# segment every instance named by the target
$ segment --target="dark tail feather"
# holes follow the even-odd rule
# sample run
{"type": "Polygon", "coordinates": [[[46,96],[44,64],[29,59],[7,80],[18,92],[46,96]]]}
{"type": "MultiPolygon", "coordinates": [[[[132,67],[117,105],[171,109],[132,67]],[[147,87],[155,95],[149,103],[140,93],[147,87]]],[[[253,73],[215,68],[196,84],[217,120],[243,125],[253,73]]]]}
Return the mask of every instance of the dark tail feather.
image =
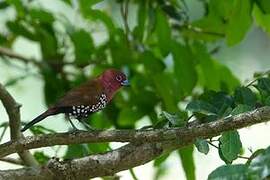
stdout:
{"type": "Polygon", "coordinates": [[[35,124],[39,122],[47,117],[52,115],[57,114],[56,109],[52,108],[53,109],[50,109],[46,111],[40,115],[38,116],[34,119],[25,125],[21,130],[21,132],[23,132],[28,129],[35,124]]]}

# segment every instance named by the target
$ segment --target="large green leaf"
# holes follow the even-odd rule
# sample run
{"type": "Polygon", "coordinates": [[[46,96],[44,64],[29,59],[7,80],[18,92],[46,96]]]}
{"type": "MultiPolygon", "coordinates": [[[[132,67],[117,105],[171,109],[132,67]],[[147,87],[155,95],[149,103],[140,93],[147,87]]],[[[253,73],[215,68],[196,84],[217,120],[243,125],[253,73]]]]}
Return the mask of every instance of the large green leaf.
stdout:
{"type": "Polygon", "coordinates": [[[52,14],[47,11],[40,9],[30,9],[28,13],[32,19],[34,21],[38,21],[40,24],[40,22],[43,23],[49,23],[49,24],[53,22],[54,20],[54,18],[52,14]]]}
{"type": "Polygon", "coordinates": [[[167,56],[170,51],[171,46],[171,29],[169,25],[168,19],[167,19],[165,14],[160,10],[157,10],[156,15],[156,30],[155,30],[157,34],[156,34],[158,41],[158,45],[160,49],[163,56],[167,56]]]}
{"type": "Polygon", "coordinates": [[[85,64],[90,62],[91,60],[91,55],[95,50],[92,38],[90,34],[84,30],[81,29],[71,33],[70,36],[72,41],[74,45],[75,51],[75,62],[80,65],[81,64],[85,64]]]}
{"type": "Polygon", "coordinates": [[[226,165],[219,167],[209,174],[208,179],[209,180],[244,180],[248,179],[248,168],[246,165],[242,164],[237,164],[235,165],[226,165]]]}
{"type": "Polygon", "coordinates": [[[234,7],[230,17],[228,25],[226,29],[226,36],[227,44],[230,45],[234,45],[238,43],[244,38],[250,27],[252,23],[251,14],[252,7],[251,6],[251,1],[243,0],[237,0],[235,1],[234,2],[234,7]]]}
{"type": "Polygon", "coordinates": [[[256,3],[263,13],[270,14],[270,1],[268,0],[255,0],[256,3]]]}
{"type": "Polygon", "coordinates": [[[72,145],[68,145],[68,147],[65,153],[64,158],[67,159],[72,159],[76,158],[83,157],[89,154],[89,150],[87,145],[85,144],[74,144],[72,145]]]}
{"type": "Polygon", "coordinates": [[[146,1],[140,1],[137,13],[137,24],[138,24],[134,29],[133,33],[136,38],[140,41],[142,42],[144,38],[145,30],[145,26],[147,18],[147,6],[146,1]]]}
{"type": "Polygon", "coordinates": [[[174,97],[175,95],[173,89],[174,89],[172,79],[173,77],[168,74],[162,73],[158,74],[156,74],[153,78],[156,88],[156,90],[159,95],[164,103],[164,109],[168,111],[169,112],[176,112],[177,110],[177,102],[175,98],[174,97]]]}
{"type": "Polygon", "coordinates": [[[184,46],[176,42],[174,42],[172,48],[173,57],[174,61],[174,69],[175,77],[177,80],[179,88],[181,88],[185,94],[190,94],[197,82],[197,74],[195,68],[195,64],[193,60],[194,58],[190,49],[186,46],[184,46]]]}
{"type": "Polygon", "coordinates": [[[258,26],[259,26],[264,30],[269,33],[270,31],[270,14],[264,14],[260,8],[257,8],[259,7],[255,5],[254,7],[253,14],[256,22],[258,26]]]}
{"type": "Polygon", "coordinates": [[[249,168],[251,173],[254,174],[256,174],[258,177],[258,179],[264,179],[270,176],[270,147],[264,150],[266,151],[261,151],[261,153],[255,157],[255,158],[251,160],[249,168]]]}
{"type": "Polygon", "coordinates": [[[165,68],[165,66],[164,62],[159,59],[160,58],[155,57],[155,55],[150,51],[146,51],[140,55],[139,60],[145,65],[145,69],[147,70],[144,70],[150,74],[148,75],[151,75],[162,72],[165,68]]]}
{"type": "Polygon", "coordinates": [[[231,115],[234,115],[232,116],[236,115],[246,112],[253,110],[252,109],[252,107],[248,105],[242,104],[237,105],[233,110],[232,109],[231,115]]]}
{"type": "Polygon", "coordinates": [[[209,103],[201,100],[196,100],[192,101],[187,105],[186,110],[190,111],[194,113],[200,113],[208,115],[213,114],[217,114],[218,109],[216,107],[209,103]]]}
{"type": "Polygon", "coordinates": [[[232,97],[224,92],[206,91],[199,97],[199,99],[198,100],[194,100],[189,103],[186,108],[186,109],[190,111],[207,115],[216,115],[219,117],[224,117],[228,115],[230,113],[232,105],[233,105],[233,101],[232,97]]]}
{"type": "Polygon", "coordinates": [[[255,93],[252,92],[249,88],[245,87],[240,87],[236,89],[234,94],[235,102],[239,104],[249,105],[250,106],[254,106],[257,100],[255,93]]]}
{"type": "Polygon", "coordinates": [[[219,139],[219,143],[220,153],[222,153],[223,157],[228,161],[225,161],[229,163],[231,162],[237,158],[239,153],[240,153],[242,147],[242,143],[241,142],[240,137],[237,131],[230,131],[222,133],[222,135],[219,139]]]}
{"type": "Polygon", "coordinates": [[[35,151],[34,154],[35,159],[39,162],[38,163],[42,164],[43,165],[47,164],[48,160],[50,160],[50,157],[44,154],[44,152],[39,151],[35,151]]]}
{"type": "Polygon", "coordinates": [[[179,154],[181,158],[181,162],[184,170],[185,171],[186,179],[189,180],[193,180],[197,179],[195,177],[195,165],[193,156],[193,152],[194,148],[193,146],[194,145],[183,148],[179,150],[178,151],[179,154]]]}
{"type": "Polygon", "coordinates": [[[126,108],[121,110],[117,121],[120,126],[126,128],[134,128],[135,126],[135,122],[141,118],[142,116],[142,114],[134,109],[126,108]]]}

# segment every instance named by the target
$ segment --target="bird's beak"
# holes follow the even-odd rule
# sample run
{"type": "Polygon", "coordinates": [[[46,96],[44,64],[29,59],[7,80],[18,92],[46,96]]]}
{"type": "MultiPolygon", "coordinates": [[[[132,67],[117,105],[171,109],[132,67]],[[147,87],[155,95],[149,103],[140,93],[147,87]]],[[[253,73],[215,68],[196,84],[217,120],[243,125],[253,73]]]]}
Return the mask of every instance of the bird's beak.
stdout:
{"type": "Polygon", "coordinates": [[[130,86],[130,84],[128,80],[127,79],[121,82],[122,87],[123,86],[130,86]]]}

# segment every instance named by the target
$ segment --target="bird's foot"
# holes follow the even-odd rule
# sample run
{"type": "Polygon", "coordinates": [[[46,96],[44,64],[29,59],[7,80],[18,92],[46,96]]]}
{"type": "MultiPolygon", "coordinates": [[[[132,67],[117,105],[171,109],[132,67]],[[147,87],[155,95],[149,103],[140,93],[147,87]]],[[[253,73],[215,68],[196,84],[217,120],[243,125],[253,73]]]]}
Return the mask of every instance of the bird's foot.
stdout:
{"type": "Polygon", "coordinates": [[[97,129],[93,127],[86,122],[84,121],[80,121],[85,127],[88,131],[93,131],[97,130],[97,129]]]}
{"type": "Polygon", "coordinates": [[[154,129],[154,126],[150,125],[146,126],[144,126],[138,130],[145,130],[150,129],[154,129]]]}

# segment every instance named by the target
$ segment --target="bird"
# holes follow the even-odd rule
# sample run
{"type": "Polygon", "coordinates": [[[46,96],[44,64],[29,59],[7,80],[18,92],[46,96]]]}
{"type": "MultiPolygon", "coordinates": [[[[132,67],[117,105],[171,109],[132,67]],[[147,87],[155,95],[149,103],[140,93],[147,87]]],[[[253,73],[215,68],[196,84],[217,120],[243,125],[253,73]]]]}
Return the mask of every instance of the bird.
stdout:
{"type": "MultiPolygon", "coordinates": [[[[123,86],[129,86],[129,82],[126,75],[122,72],[116,69],[111,68],[106,70],[101,74],[95,78],[84,83],[79,86],[74,88],[69,91],[52,106],[44,112],[25,125],[21,130],[22,133],[37,123],[50,116],[62,113],[66,115],[72,126],[77,129],[69,118],[74,118],[87,125],[84,120],[92,114],[105,108],[106,106],[112,99],[118,90],[123,86]]],[[[92,127],[88,126],[90,129],[92,127]]]]}

